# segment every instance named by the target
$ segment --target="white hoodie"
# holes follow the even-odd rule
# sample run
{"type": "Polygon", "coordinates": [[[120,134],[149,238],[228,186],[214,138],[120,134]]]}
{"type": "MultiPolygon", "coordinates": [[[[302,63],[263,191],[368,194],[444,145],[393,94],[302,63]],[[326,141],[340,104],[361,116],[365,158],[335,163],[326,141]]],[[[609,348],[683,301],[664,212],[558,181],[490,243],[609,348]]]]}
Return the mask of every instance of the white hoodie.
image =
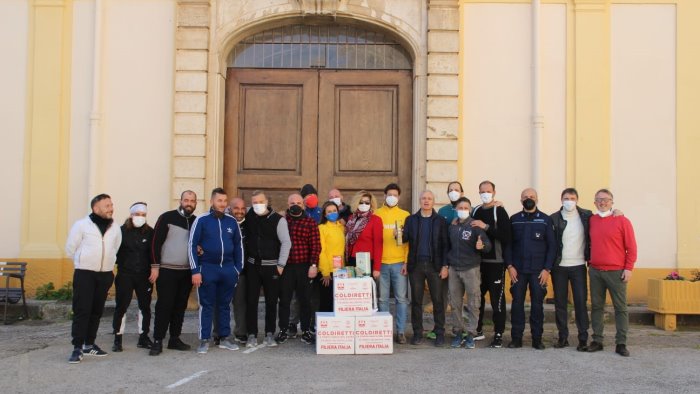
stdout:
{"type": "Polygon", "coordinates": [[[121,243],[121,228],[113,222],[103,236],[98,227],[88,216],[87,216],[75,222],[71,229],[66,242],[65,250],[68,257],[72,257],[74,262],[74,268],[79,269],[100,272],[108,272],[113,270],[116,259],[116,255],[121,243]]]}

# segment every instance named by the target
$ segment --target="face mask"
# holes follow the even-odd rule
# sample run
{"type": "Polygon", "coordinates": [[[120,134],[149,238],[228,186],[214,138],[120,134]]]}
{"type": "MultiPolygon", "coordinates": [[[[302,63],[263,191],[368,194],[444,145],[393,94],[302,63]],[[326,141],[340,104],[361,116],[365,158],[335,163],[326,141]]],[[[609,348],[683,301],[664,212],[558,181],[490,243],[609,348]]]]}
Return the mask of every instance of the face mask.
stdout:
{"type": "Polygon", "coordinates": [[[289,209],[289,211],[290,215],[296,217],[300,216],[303,212],[303,210],[301,206],[297,205],[292,205],[289,209]]]}
{"type": "Polygon", "coordinates": [[[481,201],[485,204],[490,204],[493,198],[493,194],[491,193],[481,193],[480,195],[481,201]]]}
{"type": "Polygon", "coordinates": [[[575,201],[565,200],[567,201],[563,201],[563,206],[564,210],[568,212],[572,212],[576,209],[576,205],[577,205],[575,201]]]}
{"type": "Polygon", "coordinates": [[[146,222],[146,217],[142,216],[133,216],[132,219],[132,225],[133,223],[134,227],[139,228],[143,226],[146,222]]]}
{"type": "Polygon", "coordinates": [[[341,206],[342,202],[341,198],[332,198],[328,201],[330,201],[334,203],[339,207],[341,206]]]}
{"type": "Polygon", "coordinates": [[[449,199],[453,202],[458,200],[460,197],[460,195],[461,193],[457,191],[450,191],[448,194],[449,199]]]}
{"type": "Polygon", "coordinates": [[[385,200],[387,206],[392,207],[396,206],[398,202],[398,197],[394,196],[387,196],[385,200]]]}
{"type": "Polygon", "coordinates": [[[318,197],[315,195],[310,195],[306,197],[305,202],[305,206],[312,209],[317,207],[318,205],[318,197]]]}
{"type": "Polygon", "coordinates": [[[457,215],[460,220],[464,220],[468,218],[470,215],[469,211],[467,210],[457,210],[457,215]]]}
{"type": "Polygon", "coordinates": [[[536,205],[535,201],[532,199],[529,198],[523,201],[522,200],[522,204],[526,211],[527,210],[532,210],[536,205]]]}
{"type": "Polygon", "coordinates": [[[605,211],[598,211],[597,213],[600,217],[604,218],[610,216],[612,213],[612,208],[611,210],[605,211]]]}
{"type": "Polygon", "coordinates": [[[331,212],[326,215],[326,218],[331,222],[335,222],[338,220],[339,216],[338,212],[331,212]]]}
{"type": "Polygon", "coordinates": [[[358,210],[361,212],[368,212],[370,210],[371,206],[372,205],[366,204],[368,205],[363,204],[359,204],[358,206],[358,210]]]}
{"type": "Polygon", "coordinates": [[[267,211],[267,205],[265,204],[253,204],[253,209],[256,214],[261,216],[262,215],[267,211]]]}

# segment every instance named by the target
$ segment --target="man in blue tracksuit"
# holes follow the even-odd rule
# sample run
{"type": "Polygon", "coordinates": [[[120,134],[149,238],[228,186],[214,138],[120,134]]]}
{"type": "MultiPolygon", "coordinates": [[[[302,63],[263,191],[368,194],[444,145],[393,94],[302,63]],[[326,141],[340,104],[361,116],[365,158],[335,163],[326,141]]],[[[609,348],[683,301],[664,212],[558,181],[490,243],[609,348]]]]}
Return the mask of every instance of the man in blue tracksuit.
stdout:
{"type": "Polygon", "coordinates": [[[231,332],[230,323],[230,306],[239,275],[243,266],[242,237],[237,221],[231,216],[224,213],[228,203],[226,192],[220,188],[212,190],[210,211],[197,217],[192,227],[188,246],[190,266],[192,273],[192,283],[197,289],[200,306],[200,329],[199,333],[200,343],[197,352],[203,354],[207,352],[212,331],[212,322],[214,305],[218,306],[218,324],[217,331],[220,337],[219,347],[230,350],[237,350],[239,346],[227,339],[231,332]]]}
{"type": "Polygon", "coordinates": [[[537,193],[534,189],[528,188],[521,193],[521,202],[524,209],[511,217],[512,242],[506,246],[504,258],[511,281],[512,306],[511,311],[511,334],[512,340],[508,348],[522,348],[522,341],[525,325],[525,316],[524,305],[526,293],[529,287],[531,304],[531,311],[529,320],[532,338],[532,347],[539,350],[545,349],[542,341],[544,316],[543,307],[543,301],[546,294],[546,286],[556,255],[557,246],[551,218],[537,209],[537,193]]]}

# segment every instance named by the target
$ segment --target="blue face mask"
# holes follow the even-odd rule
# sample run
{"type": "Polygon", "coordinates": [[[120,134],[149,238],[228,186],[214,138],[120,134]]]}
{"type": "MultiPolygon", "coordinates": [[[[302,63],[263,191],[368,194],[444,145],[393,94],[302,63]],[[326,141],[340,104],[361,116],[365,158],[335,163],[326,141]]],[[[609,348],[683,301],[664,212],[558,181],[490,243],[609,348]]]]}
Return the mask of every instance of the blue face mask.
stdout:
{"type": "Polygon", "coordinates": [[[332,213],[328,213],[326,216],[327,219],[332,222],[336,222],[339,218],[339,216],[338,212],[330,212],[332,213]]]}

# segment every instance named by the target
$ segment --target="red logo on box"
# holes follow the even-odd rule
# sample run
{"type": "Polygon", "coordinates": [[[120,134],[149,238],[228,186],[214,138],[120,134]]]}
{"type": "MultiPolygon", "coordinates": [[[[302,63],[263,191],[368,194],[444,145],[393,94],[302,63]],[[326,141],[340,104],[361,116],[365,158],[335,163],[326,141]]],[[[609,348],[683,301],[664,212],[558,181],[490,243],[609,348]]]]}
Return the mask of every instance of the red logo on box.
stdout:
{"type": "Polygon", "coordinates": [[[320,324],[322,328],[327,328],[328,326],[328,321],[322,320],[320,324]]]}
{"type": "Polygon", "coordinates": [[[343,282],[339,282],[338,284],[337,282],[337,288],[340,290],[344,290],[344,284],[343,282]]]}
{"type": "Polygon", "coordinates": [[[366,326],[366,322],[363,320],[358,320],[358,326],[360,327],[364,327],[366,326]]]}

